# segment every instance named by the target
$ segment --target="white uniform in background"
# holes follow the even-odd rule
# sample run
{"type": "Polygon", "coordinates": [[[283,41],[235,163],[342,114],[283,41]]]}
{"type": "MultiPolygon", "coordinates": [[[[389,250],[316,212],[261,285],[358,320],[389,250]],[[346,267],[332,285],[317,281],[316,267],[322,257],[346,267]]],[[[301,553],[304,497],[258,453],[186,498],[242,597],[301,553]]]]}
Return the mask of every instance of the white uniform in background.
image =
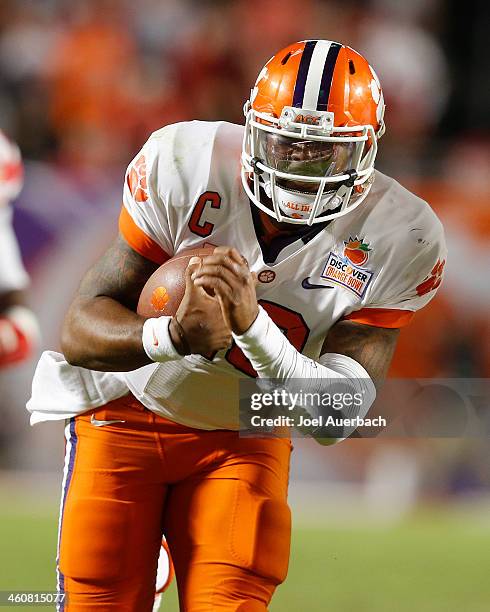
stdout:
{"type": "MultiPolygon", "coordinates": [[[[23,170],[20,152],[17,146],[9,140],[0,132],[0,302],[3,295],[16,291],[22,291],[26,289],[29,283],[29,278],[23,264],[12,224],[13,212],[10,204],[20,193],[23,183],[23,170]]],[[[38,325],[34,316],[30,310],[24,306],[12,305],[0,313],[0,368],[20,362],[27,358],[38,341],[39,335],[38,325]]]]}
{"type": "Polygon", "coordinates": [[[0,294],[7,291],[24,289],[28,284],[29,280],[21,259],[17,242],[12,225],[13,212],[9,204],[20,194],[23,183],[22,163],[19,149],[0,132],[0,294]]]}

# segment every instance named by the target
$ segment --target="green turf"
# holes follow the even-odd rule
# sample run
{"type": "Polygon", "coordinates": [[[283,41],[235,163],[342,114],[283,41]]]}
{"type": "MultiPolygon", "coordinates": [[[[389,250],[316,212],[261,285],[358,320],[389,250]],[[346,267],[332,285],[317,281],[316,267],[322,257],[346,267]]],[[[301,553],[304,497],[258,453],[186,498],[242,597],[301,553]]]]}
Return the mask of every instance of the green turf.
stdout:
{"type": "MultiPolygon", "coordinates": [[[[357,528],[297,528],[294,532],[290,571],[286,583],[279,588],[271,606],[271,612],[437,612],[487,612],[490,608],[490,580],[488,576],[490,541],[490,527],[481,525],[473,526],[470,519],[432,512],[418,517],[390,529],[361,527],[357,528]]],[[[56,516],[51,512],[37,513],[24,507],[16,508],[0,509],[0,539],[1,543],[0,590],[52,590],[54,582],[54,561],[56,541],[56,516]]],[[[162,611],[177,612],[175,589],[167,597],[162,611]]]]}

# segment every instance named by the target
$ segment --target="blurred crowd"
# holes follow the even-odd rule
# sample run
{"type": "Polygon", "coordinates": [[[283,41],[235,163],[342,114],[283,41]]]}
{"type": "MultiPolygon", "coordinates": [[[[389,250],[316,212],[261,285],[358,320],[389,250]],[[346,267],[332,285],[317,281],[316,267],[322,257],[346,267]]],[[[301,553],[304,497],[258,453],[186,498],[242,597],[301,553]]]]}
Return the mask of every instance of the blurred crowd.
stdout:
{"type": "Polygon", "coordinates": [[[32,277],[32,298],[41,322],[45,346],[57,348],[60,320],[80,275],[112,238],[118,213],[124,169],[151,132],[166,124],[187,119],[242,121],[242,107],[264,62],[277,50],[296,39],[325,38],[342,41],[361,51],[376,69],[385,91],[387,132],[381,144],[378,167],[397,178],[431,203],[445,224],[449,253],[446,280],[435,301],[418,315],[402,337],[391,375],[406,377],[486,377],[490,375],[490,323],[488,318],[490,253],[490,196],[489,73],[487,69],[488,42],[484,24],[488,22],[488,3],[469,0],[463,6],[454,0],[286,0],[19,0],[2,0],[0,7],[0,128],[19,143],[26,165],[26,186],[16,206],[15,224],[23,254],[32,277]]]}
{"type": "MultiPolygon", "coordinates": [[[[25,156],[67,165],[104,167],[125,163],[150,132],[163,124],[191,118],[242,121],[242,105],[261,66],[273,52],[292,41],[307,38],[329,38],[344,41],[365,54],[381,75],[388,102],[389,147],[407,172],[424,170],[417,161],[428,140],[437,130],[453,93],[448,58],[441,43],[452,49],[451,32],[453,13],[443,0],[404,3],[396,0],[303,0],[300,6],[293,0],[140,0],[136,3],[125,0],[4,0],[0,8],[0,112],[2,126],[19,142],[25,156]]],[[[465,129],[464,121],[459,120],[457,132],[465,129]]]]}

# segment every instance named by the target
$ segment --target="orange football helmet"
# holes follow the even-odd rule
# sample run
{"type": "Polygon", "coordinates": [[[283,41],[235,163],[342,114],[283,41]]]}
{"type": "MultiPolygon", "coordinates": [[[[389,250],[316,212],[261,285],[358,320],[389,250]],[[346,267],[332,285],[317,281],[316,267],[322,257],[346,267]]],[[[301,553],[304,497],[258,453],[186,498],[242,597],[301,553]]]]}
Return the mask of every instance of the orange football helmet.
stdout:
{"type": "Polygon", "coordinates": [[[321,40],[309,40],[292,44],[273,56],[262,69],[244,109],[246,121],[242,155],[242,183],[247,194],[256,206],[279,221],[309,225],[330,220],[346,214],[358,206],[366,198],[374,178],[374,163],[377,151],[377,141],[384,132],[384,98],[377,75],[364,57],[349,47],[336,42],[321,40]]]}

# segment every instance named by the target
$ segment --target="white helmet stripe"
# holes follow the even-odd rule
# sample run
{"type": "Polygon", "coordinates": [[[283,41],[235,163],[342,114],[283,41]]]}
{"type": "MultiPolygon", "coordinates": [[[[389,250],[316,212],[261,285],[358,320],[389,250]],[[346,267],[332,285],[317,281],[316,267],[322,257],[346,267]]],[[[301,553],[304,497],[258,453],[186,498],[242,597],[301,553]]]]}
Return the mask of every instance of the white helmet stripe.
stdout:
{"type": "Polygon", "coordinates": [[[317,106],[326,59],[332,43],[329,41],[319,40],[314,48],[307,76],[302,108],[310,110],[317,110],[317,106]]]}

